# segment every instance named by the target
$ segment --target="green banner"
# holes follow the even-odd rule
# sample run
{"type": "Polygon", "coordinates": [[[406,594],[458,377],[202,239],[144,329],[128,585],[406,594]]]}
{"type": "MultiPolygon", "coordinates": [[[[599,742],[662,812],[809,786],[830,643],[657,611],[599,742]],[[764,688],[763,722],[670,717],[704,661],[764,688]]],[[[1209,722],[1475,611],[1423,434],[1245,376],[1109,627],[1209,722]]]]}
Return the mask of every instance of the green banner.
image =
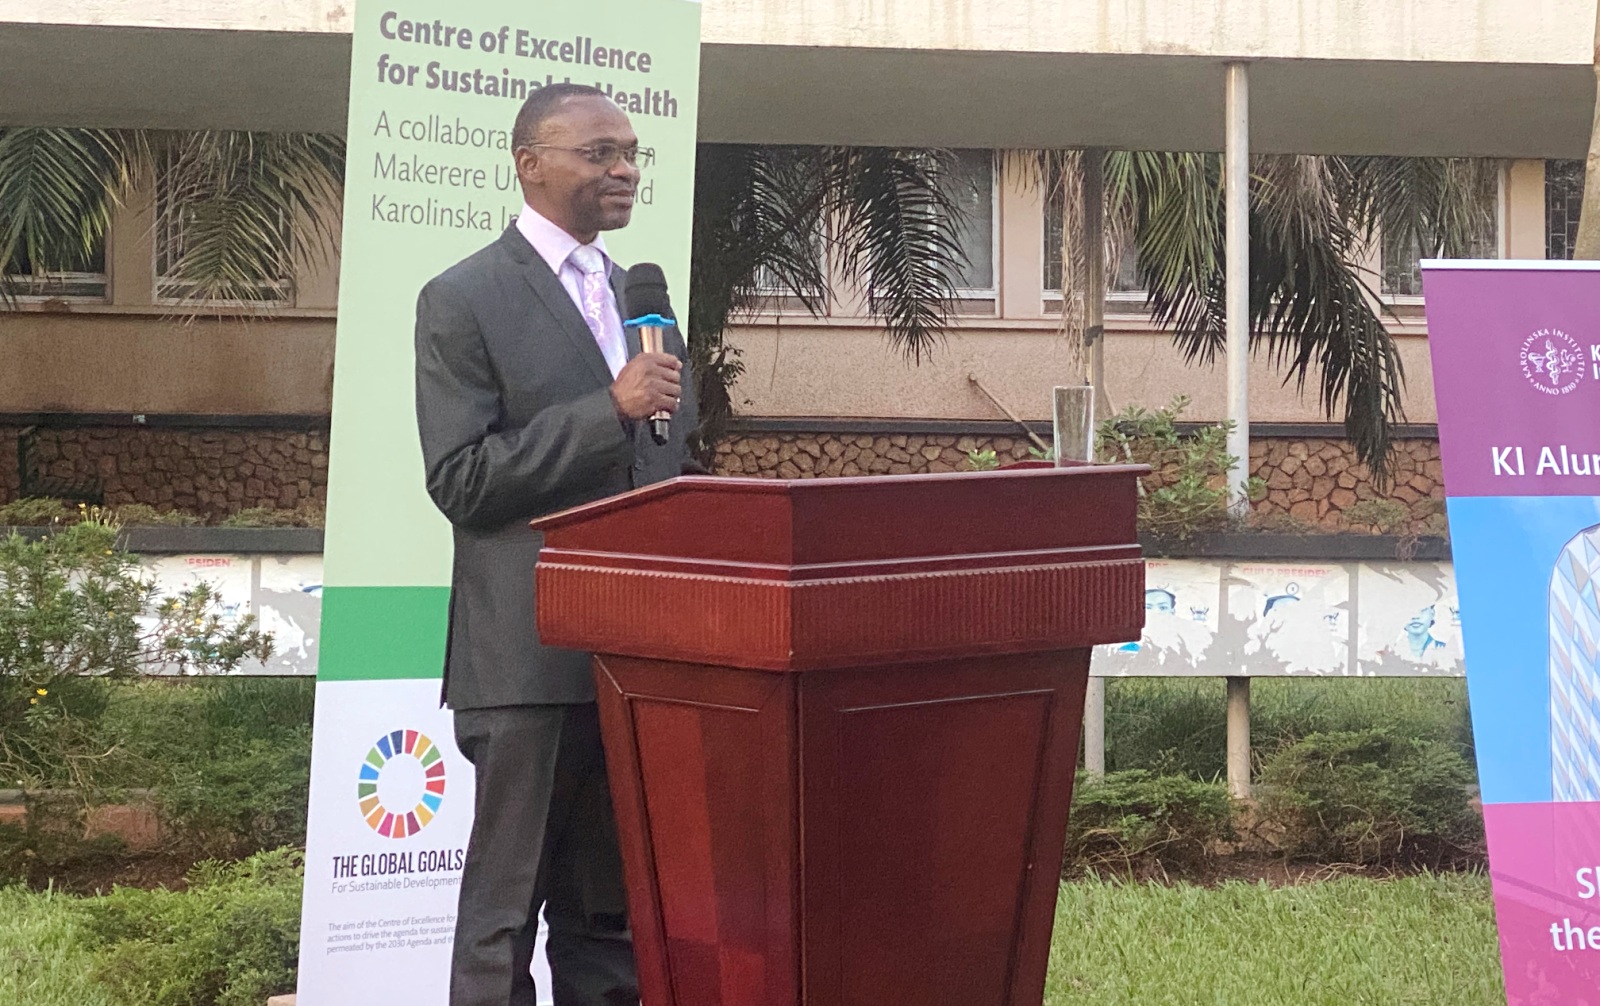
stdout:
{"type": "MultiPolygon", "coordinates": [[[[355,16],[323,602],[299,976],[300,1006],[444,1006],[461,866],[473,818],[473,770],[454,746],[452,716],[439,705],[451,568],[451,531],[426,494],[415,410],[413,343],[416,299],[423,285],[456,262],[497,240],[523,207],[509,142],[515,116],[529,92],[554,82],[592,83],[627,110],[648,159],[630,227],[606,234],[607,247],[621,264],[660,262],[681,305],[687,299],[701,7],[690,0],[591,0],[569,4],[500,0],[419,0],[402,7],[361,0],[355,16]]],[[[542,1004],[550,1002],[542,952],[533,963],[542,1004]]]]}
{"type": "Polygon", "coordinates": [[[642,147],[652,150],[630,226],[605,238],[618,262],[658,261],[682,303],[687,291],[699,62],[699,5],[688,0],[595,0],[573,5],[479,2],[359,6],[353,44],[346,189],[334,384],[321,679],[341,680],[437,674],[442,642],[431,634],[442,626],[451,555],[449,528],[426,495],[414,412],[412,339],[416,294],[431,277],[497,238],[523,206],[509,142],[519,105],[533,89],[563,80],[598,86],[629,113],[642,147]],[[409,588],[391,603],[371,591],[346,597],[355,588],[409,588]]]}

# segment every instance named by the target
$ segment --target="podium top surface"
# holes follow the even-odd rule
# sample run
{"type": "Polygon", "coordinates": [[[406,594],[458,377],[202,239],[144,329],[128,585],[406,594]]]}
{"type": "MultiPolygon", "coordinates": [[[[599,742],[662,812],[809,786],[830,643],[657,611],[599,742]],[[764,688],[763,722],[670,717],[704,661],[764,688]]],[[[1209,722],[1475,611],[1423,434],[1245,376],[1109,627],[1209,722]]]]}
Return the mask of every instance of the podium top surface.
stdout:
{"type": "Polygon", "coordinates": [[[784,568],[935,557],[1136,546],[1136,478],[1149,470],[1142,465],[1096,466],[917,475],[787,480],[685,476],[541,518],[531,525],[545,534],[545,549],[784,568]]]}

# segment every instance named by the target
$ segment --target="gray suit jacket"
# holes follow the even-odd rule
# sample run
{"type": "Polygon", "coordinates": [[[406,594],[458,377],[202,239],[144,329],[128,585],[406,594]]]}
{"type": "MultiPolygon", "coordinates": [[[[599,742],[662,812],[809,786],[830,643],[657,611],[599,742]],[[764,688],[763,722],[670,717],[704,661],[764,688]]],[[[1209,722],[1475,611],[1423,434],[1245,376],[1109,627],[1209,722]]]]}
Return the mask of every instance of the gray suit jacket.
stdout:
{"type": "MultiPolygon", "coordinates": [[[[684,440],[698,422],[691,375],[685,369],[683,399],[666,446],[655,445],[645,424],[620,421],[608,392],[613,377],[589,328],[559,280],[514,225],[495,242],[430,281],[419,294],[415,337],[417,413],[429,495],[454,527],[454,557],[443,699],[454,709],[593,701],[595,693],[587,653],[542,646],[536,633],[533,570],[543,538],[526,525],[536,517],[677,476],[689,459],[684,440]]],[[[611,277],[623,318],[629,317],[624,296],[625,271],[618,268],[611,277]]],[[[685,343],[676,328],[667,334],[667,350],[685,359],[685,343]]],[[[630,357],[639,351],[636,334],[629,333],[630,357]]]]}

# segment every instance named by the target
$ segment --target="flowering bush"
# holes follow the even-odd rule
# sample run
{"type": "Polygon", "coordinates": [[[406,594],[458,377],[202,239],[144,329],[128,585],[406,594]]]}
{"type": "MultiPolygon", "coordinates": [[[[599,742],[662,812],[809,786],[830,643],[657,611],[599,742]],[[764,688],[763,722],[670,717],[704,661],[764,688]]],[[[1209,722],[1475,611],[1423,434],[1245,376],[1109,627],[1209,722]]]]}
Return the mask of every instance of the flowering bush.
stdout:
{"type": "Polygon", "coordinates": [[[153,673],[215,673],[233,670],[247,657],[265,659],[271,655],[271,636],[256,629],[253,615],[230,621],[221,616],[215,591],[204,583],[172,596],[162,596],[158,585],[141,569],[137,557],[118,547],[118,527],[93,515],[35,539],[14,533],[0,540],[0,763],[9,768],[38,764],[43,739],[76,713],[63,698],[75,690],[66,686],[86,676],[128,677],[153,673]]]}

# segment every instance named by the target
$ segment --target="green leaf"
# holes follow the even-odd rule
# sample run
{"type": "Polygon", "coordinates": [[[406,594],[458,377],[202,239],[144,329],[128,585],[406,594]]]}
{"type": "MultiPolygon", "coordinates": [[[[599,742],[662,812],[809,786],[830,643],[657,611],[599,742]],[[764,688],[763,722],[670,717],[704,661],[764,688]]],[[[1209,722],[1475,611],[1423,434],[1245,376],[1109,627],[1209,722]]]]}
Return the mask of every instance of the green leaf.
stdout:
{"type": "MultiPolygon", "coordinates": [[[[111,206],[125,193],[129,180],[129,142],[127,134],[104,130],[19,127],[0,131],[0,281],[23,261],[36,272],[85,271],[101,246],[109,223],[111,206]]],[[[0,285],[0,295],[10,300],[14,292],[0,285]]]]}

